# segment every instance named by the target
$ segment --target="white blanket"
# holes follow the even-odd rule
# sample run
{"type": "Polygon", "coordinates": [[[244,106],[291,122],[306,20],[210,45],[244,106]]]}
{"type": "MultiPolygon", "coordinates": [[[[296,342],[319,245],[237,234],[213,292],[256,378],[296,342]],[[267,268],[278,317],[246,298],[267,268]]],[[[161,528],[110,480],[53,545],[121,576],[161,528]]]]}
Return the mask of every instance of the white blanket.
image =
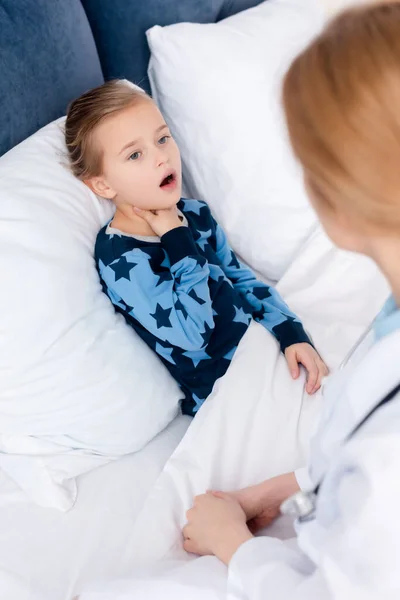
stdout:
{"type": "Polygon", "coordinates": [[[0,600],[69,600],[76,595],[77,590],[87,589],[101,578],[111,580],[129,576],[132,571],[133,560],[125,550],[131,545],[133,525],[162,469],[186,431],[191,419],[181,415],[142,450],[109,463],[78,478],[78,498],[75,507],[66,513],[34,504],[6,473],[0,469],[0,600]]]}
{"type": "MultiPolygon", "coordinates": [[[[195,559],[183,552],[181,533],[186,511],[192,504],[193,496],[211,488],[229,490],[252,484],[302,465],[306,462],[309,442],[323,398],[321,393],[311,397],[304,393],[304,373],[298,381],[291,380],[284,357],[279,352],[277,342],[259,325],[254,323],[243,339],[227,374],[217,384],[213,393],[196,416],[184,438],[166,465],[134,526],[130,551],[134,558],[131,581],[103,583],[100,592],[92,591],[81,595],[82,600],[139,600],[147,598],[225,598],[225,568],[214,558],[195,559]]],[[[374,317],[388,294],[387,284],[369,260],[334,250],[323,233],[317,229],[280,283],[279,289],[291,308],[301,316],[317,347],[332,369],[336,367],[374,317]]],[[[290,535],[290,529],[277,522],[274,534],[284,537],[290,535]]]]}

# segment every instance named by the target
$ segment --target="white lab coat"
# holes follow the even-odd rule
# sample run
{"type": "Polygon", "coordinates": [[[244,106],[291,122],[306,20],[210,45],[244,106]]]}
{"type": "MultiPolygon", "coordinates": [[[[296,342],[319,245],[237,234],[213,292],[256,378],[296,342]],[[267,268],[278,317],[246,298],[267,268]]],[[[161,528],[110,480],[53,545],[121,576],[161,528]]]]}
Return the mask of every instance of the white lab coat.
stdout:
{"type": "Polygon", "coordinates": [[[400,395],[377,411],[351,440],[343,444],[344,439],[369,411],[377,403],[400,382],[400,330],[385,337],[368,349],[364,356],[356,358],[332,377],[325,389],[323,414],[317,435],[313,442],[310,474],[314,485],[324,478],[319,494],[315,519],[297,525],[298,538],[295,545],[265,536],[253,539],[242,546],[233,557],[229,569],[228,599],[254,600],[400,600],[400,395]]]}

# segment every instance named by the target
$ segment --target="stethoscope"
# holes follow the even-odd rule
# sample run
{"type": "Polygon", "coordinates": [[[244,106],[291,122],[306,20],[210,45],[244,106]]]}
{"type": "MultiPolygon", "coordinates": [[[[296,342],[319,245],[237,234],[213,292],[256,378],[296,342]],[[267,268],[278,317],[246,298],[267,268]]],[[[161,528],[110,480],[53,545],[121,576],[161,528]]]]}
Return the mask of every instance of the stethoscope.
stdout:
{"type": "MultiPolygon", "coordinates": [[[[281,513],[285,515],[289,515],[302,523],[315,519],[317,500],[318,494],[324,478],[322,478],[312,491],[300,491],[295,494],[284,501],[280,508],[281,513]]],[[[400,383],[394,388],[370,410],[367,414],[352,430],[346,437],[342,443],[347,443],[359,430],[372,416],[376,411],[389,402],[400,392],[400,383]]],[[[355,353],[369,335],[374,327],[375,319],[356,342],[338,368],[342,369],[348,364],[355,353]]]]}

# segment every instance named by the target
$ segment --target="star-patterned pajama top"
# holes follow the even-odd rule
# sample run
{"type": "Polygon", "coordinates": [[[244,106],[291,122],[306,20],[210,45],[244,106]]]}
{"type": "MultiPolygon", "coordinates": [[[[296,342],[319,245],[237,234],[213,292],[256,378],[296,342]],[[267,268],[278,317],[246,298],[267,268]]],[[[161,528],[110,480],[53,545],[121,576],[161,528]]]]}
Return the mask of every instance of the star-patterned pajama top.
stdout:
{"type": "Polygon", "coordinates": [[[115,307],[143,340],[155,351],[183,390],[185,397],[182,403],[182,410],[185,414],[194,415],[211,392],[216,380],[225,374],[240,341],[248,328],[252,318],[262,324],[278,341],[282,351],[292,344],[303,342],[311,343],[298,318],[290,310],[275,289],[259,281],[251,270],[239,261],[230,247],[222,229],[213,218],[207,204],[202,201],[183,199],[178,203],[183,226],[171,230],[160,238],[128,235],[107,225],[99,232],[96,243],[95,256],[103,287],[115,307]]]}

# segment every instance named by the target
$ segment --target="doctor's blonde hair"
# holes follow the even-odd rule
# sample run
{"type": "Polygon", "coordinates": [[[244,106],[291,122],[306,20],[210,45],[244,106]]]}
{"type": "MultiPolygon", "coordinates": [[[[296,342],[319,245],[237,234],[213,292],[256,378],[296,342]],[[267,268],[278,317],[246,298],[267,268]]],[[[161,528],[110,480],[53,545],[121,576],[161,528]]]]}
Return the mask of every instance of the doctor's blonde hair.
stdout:
{"type": "Polygon", "coordinates": [[[292,146],[304,169],[306,181],[315,199],[323,210],[351,212],[360,224],[393,233],[400,231],[400,2],[387,2],[347,10],[329,23],[325,29],[294,61],[285,78],[283,92],[283,102],[292,146]]]}

